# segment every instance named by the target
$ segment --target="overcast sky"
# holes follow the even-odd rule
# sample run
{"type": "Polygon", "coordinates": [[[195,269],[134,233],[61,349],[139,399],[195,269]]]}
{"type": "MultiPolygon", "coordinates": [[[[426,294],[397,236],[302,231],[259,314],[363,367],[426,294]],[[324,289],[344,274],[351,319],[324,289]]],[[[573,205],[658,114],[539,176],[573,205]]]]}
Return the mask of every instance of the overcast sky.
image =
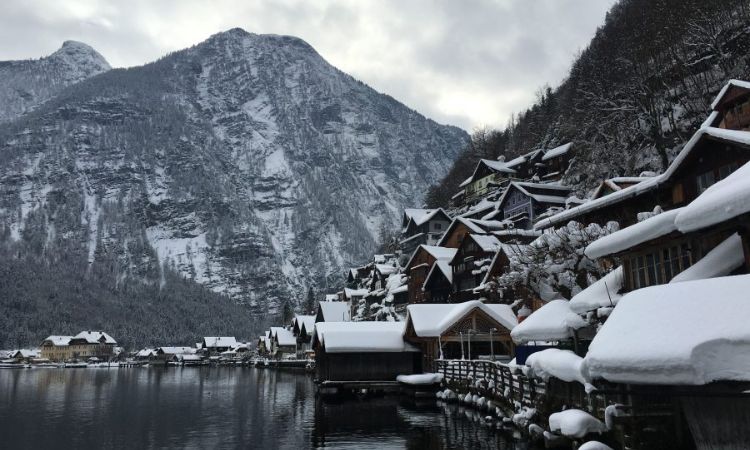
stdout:
{"type": "Polygon", "coordinates": [[[250,32],[294,35],[306,40],[333,65],[441,123],[450,123],[470,130],[478,126],[503,127],[511,113],[523,110],[531,104],[538,88],[546,83],[555,86],[565,77],[576,54],[586,46],[615,0],[267,0],[217,1],[177,0],[96,1],[92,0],[3,0],[0,9],[0,60],[36,58],[54,52],[64,40],[78,40],[93,46],[115,67],[142,65],[165,54],[201,42],[212,34],[238,26],[250,32]]]}

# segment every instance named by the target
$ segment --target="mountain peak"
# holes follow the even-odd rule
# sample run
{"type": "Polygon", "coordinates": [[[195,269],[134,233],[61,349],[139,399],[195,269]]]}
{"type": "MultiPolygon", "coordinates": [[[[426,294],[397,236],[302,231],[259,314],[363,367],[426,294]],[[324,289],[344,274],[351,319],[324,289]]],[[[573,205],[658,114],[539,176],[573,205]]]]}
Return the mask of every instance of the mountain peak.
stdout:
{"type": "Polygon", "coordinates": [[[78,41],[70,40],[65,40],[59,49],[50,56],[51,59],[55,59],[63,61],[74,67],[78,67],[82,70],[92,75],[98,73],[106,71],[111,69],[111,67],[104,57],[89,45],[78,41]]]}

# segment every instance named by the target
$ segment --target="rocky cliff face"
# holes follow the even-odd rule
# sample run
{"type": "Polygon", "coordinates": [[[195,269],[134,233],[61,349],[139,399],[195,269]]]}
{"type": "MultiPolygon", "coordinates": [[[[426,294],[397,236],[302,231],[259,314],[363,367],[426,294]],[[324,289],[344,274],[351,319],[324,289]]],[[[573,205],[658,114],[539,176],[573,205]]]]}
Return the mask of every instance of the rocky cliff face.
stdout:
{"type": "Polygon", "coordinates": [[[59,93],[64,88],[110,69],[109,65],[103,57],[88,45],[73,41],[65,41],[61,48],[51,55],[37,60],[10,61],[0,62],[0,123],[9,121],[25,113],[59,93]]]}
{"type": "MultiPolygon", "coordinates": [[[[344,267],[363,260],[374,250],[380,225],[395,226],[402,207],[419,204],[428,185],[443,175],[468,138],[463,130],[438,124],[332,67],[306,43],[294,37],[251,34],[236,28],[140,68],[112,70],[69,87],[35,109],[0,128],[0,216],[6,241],[37,242],[41,248],[53,248],[62,241],[83,245],[90,265],[113,261],[111,272],[118,280],[135,279],[164,283],[165,266],[248,306],[256,313],[275,312],[286,299],[301,301],[308,286],[322,288],[341,279],[344,267]]],[[[3,118],[25,110],[3,110],[3,118]]]]}

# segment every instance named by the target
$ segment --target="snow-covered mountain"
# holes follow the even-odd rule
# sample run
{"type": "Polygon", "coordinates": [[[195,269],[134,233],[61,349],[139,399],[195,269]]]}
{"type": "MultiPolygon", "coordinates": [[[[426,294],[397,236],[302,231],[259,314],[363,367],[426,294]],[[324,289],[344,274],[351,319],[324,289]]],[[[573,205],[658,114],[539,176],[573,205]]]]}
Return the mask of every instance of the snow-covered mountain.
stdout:
{"type": "MultiPolygon", "coordinates": [[[[371,255],[381,226],[394,227],[404,206],[419,205],[428,185],[443,175],[469,137],[463,130],[435,123],[330,65],[304,41],[290,36],[256,35],[235,28],[143,67],[113,70],[78,83],[0,129],[0,217],[7,240],[35,240],[45,247],[63,241],[85,245],[90,265],[114,258],[113,277],[163,282],[163,265],[252,307],[253,312],[275,312],[284,300],[301,301],[308,286],[325,287],[328,279],[338,283],[344,268],[371,255]]],[[[66,44],[68,60],[83,61],[88,47],[66,44]]],[[[82,64],[81,77],[96,72],[92,64],[82,64]]],[[[17,115],[19,110],[2,107],[2,117],[17,115]]],[[[108,67],[102,58],[98,67],[108,67]]]]}
{"type": "Polygon", "coordinates": [[[68,86],[110,69],[109,64],[101,55],[88,45],[74,41],[66,41],[59,50],[46,57],[34,60],[28,60],[0,62],[0,122],[6,122],[19,116],[52,97],[68,86]]]}

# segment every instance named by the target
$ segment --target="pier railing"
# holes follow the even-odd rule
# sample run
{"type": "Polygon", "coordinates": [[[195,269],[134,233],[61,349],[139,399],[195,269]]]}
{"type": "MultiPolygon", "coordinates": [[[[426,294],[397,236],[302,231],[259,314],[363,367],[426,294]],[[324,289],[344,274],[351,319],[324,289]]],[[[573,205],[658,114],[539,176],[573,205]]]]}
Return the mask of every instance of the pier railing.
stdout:
{"type": "Polygon", "coordinates": [[[510,402],[518,402],[526,406],[534,406],[546,392],[546,385],[541,381],[525,376],[520,369],[500,362],[480,360],[437,360],[435,363],[437,372],[442,374],[447,383],[468,390],[476,392],[480,395],[510,402]]]}

